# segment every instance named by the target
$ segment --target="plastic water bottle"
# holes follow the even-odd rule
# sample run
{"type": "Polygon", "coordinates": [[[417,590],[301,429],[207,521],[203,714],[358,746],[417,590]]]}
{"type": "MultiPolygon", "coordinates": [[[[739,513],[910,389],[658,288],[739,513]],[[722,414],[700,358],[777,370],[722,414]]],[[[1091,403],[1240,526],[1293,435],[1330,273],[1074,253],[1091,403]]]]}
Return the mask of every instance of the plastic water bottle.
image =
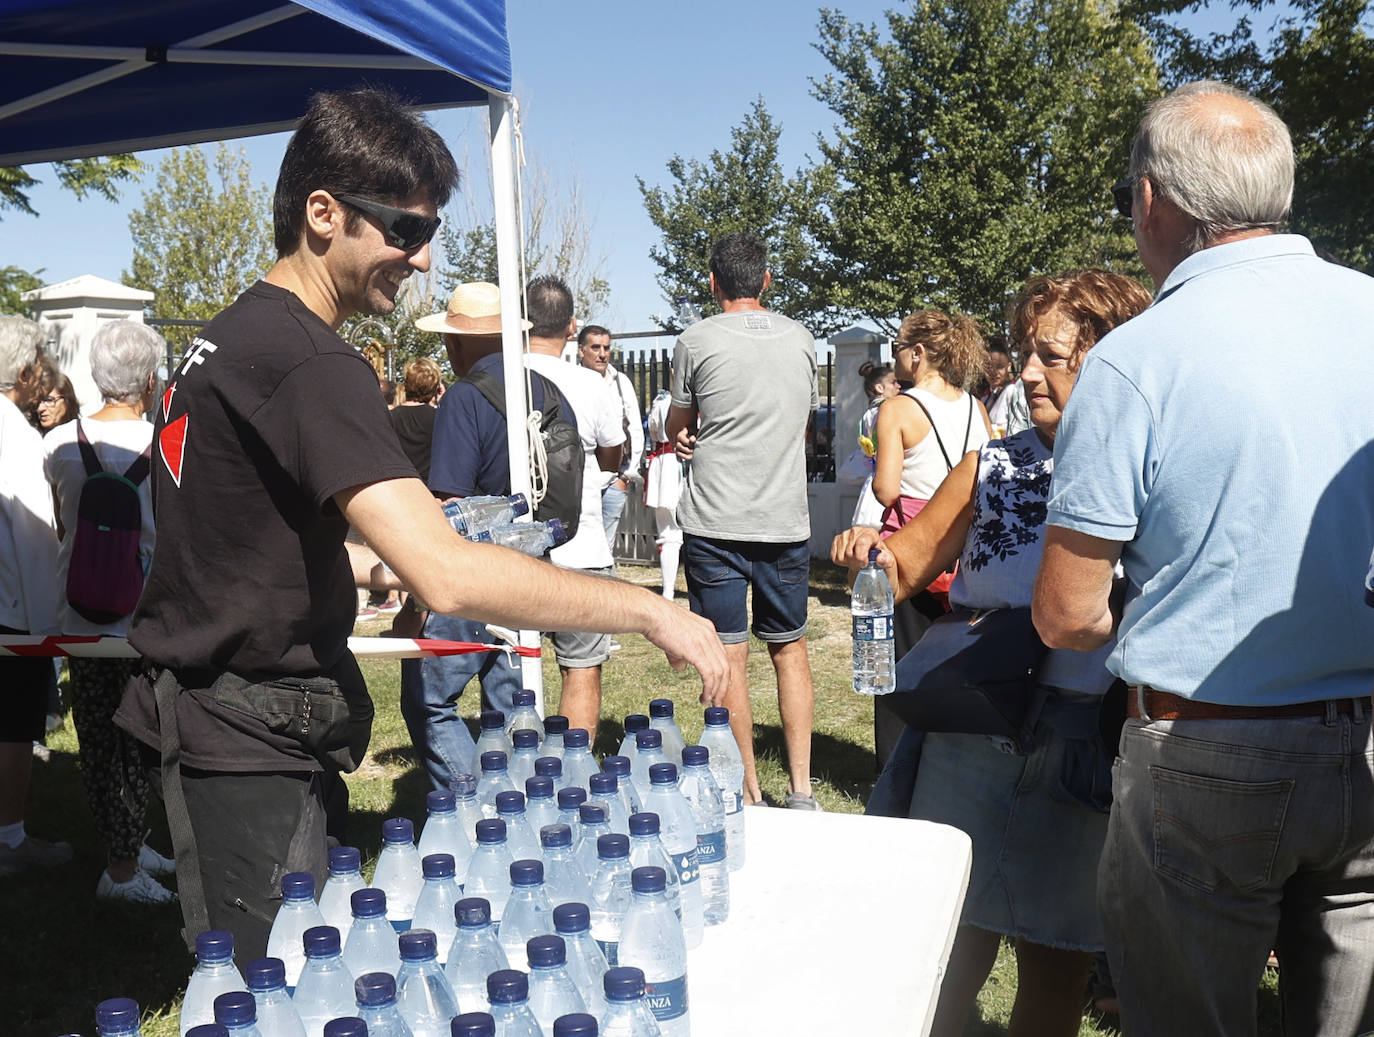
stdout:
{"type": "Polygon", "coordinates": [[[885,571],[878,564],[879,548],[871,548],[868,563],[856,576],[852,590],[851,609],[853,628],[853,685],[855,692],[865,695],[883,695],[895,690],[895,652],[893,638],[893,592],[885,571]]]}
{"type": "Polygon", "coordinates": [[[652,700],[649,707],[650,727],[659,731],[662,739],[662,750],[668,762],[680,765],[682,749],[686,746],[685,740],[675,719],[673,702],[668,699],[661,698],[652,700]]]}
{"type": "Polygon", "coordinates": [[[584,875],[588,877],[594,872],[597,864],[596,842],[601,835],[612,833],[606,818],[606,808],[598,803],[585,802],[579,809],[579,814],[581,833],[579,841],[573,849],[575,858],[584,875]]]}
{"type": "Polygon", "coordinates": [[[186,1037],[229,1037],[229,1030],[221,1024],[215,1023],[199,1024],[193,1028],[187,1033],[186,1037]]]}
{"type": "Polygon", "coordinates": [[[555,1019],[551,1032],[554,1037],[598,1037],[599,1025],[596,1017],[589,1013],[582,1012],[568,1014],[555,1019]]]}
{"type": "Polygon", "coordinates": [[[274,956],[253,960],[245,969],[248,990],[252,995],[256,1004],[257,1027],[263,1037],[305,1037],[305,1030],[286,987],[284,962],[274,956]]]}
{"type": "Polygon", "coordinates": [[[508,760],[513,748],[512,744],[506,733],[506,716],[501,710],[484,710],[480,715],[480,726],[479,735],[475,745],[475,752],[479,759],[484,752],[498,751],[506,754],[508,760]]]}
{"type": "Polygon", "coordinates": [[[522,793],[514,791],[504,791],[497,794],[496,803],[498,817],[506,822],[508,847],[514,860],[541,858],[541,847],[538,839],[528,822],[525,798],[522,793]]]}
{"type": "Polygon", "coordinates": [[[527,689],[515,690],[512,696],[513,708],[506,722],[506,735],[513,738],[514,731],[525,729],[535,730],[541,743],[544,737],[544,719],[536,707],[537,696],[534,691],[527,689]]]}
{"type": "Polygon", "coordinates": [[[417,901],[412,928],[431,931],[436,934],[437,946],[446,963],[446,954],[456,932],[454,907],[463,896],[455,877],[455,868],[452,856],[446,853],[433,853],[421,859],[424,883],[417,901]]]}
{"type": "Polygon", "coordinates": [[[493,972],[487,979],[487,996],[498,1033],[503,1037],[544,1037],[541,1028],[529,1005],[528,996],[528,978],[524,972],[508,969],[493,972]]]}
{"type": "Polygon", "coordinates": [[[489,542],[516,550],[534,557],[542,557],[550,550],[566,542],[567,534],[563,523],[557,517],[548,520],[523,523],[505,523],[493,526],[477,536],[489,542]]]}
{"type": "Polygon", "coordinates": [[[706,925],[718,925],[727,921],[729,910],[729,874],[726,856],[725,816],[721,791],[709,769],[709,751],[702,745],[686,746],[683,751],[683,776],[679,786],[681,793],[691,807],[696,827],[700,883],[706,925]]]}
{"type": "Polygon", "coordinates": [[[696,820],[691,806],[683,795],[677,783],[677,767],[670,763],[654,764],[650,771],[651,783],[647,806],[660,817],[660,836],[677,869],[680,885],[683,933],[688,948],[697,947],[702,939],[704,924],[704,904],[701,884],[696,820]]]}
{"type": "Polygon", "coordinates": [[[546,1034],[551,1033],[554,1019],[575,1012],[585,1012],[586,1005],[566,967],[566,945],[561,936],[554,934],[533,937],[528,941],[527,954],[530,968],[529,995],[531,1010],[546,1034]]]}
{"type": "Polygon", "coordinates": [[[559,810],[557,823],[565,824],[569,827],[572,837],[571,845],[575,846],[580,838],[580,807],[588,798],[586,790],[579,786],[567,786],[559,789],[557,796],[557,802],[559,810]]]}
{"type": "Polygon", "coordinates": [[[384,972],[371,972],[358,977],[354,985],[358,1016],[366,1023],[368,1037],[411,1037],[410,1030],[401,1016],[397,1006],[396,983],[394,976],[384,972]]]}
{"type": "Polygon", "coordinates": [[[508,757],[506,752],[496,750],[481,753],[479,760],[482,774],[477,786],[477,796],[484,818],[496,818],[495,798],[497,794],[503,791],[517,791],[508,773],[508,757]]]}
{"type": "Polygon", "coordinates": [[[267,956],[281,960],[285,966],[287,988],[293,991],[305,962],[302,939],[304,931],[325,924],[325,919],[314,899],[315,883],[311,873],[297,872],[283,875],[280,881],[282,901],[271,927],[267,945],[267,956]]]}
{"type": "Polygon", "coordinates": [[[379,888],[366,888],[353,893],[351,900],[353,922],[344,945],[343,958],[351,974],[356,978],[372,972],[386,972],[394,976],[399,966],[396,932],[387,919],[386,893],[379,888]]]}
{"type": "Polygon", "coordinates": [[[598,866],[591,883],[592,895],[589,902],[591,934],[609,966],[618,964],[618,949],[623,918],[632,900],[630,846],[630,839],[624,835],[612,834],[598,838],[598,866]]]}
{"type": "Polygon", "coordinates": [[[450,1037],[449,1022],[458,1012],[456,995],[437,958],[436,934],[429,930],[413,928],[398,938],[401,966],[396,979],[397,1005],[400,1014],[414,1037],[450,1037]]]}
{"type": "Polygon", "coordinates": [[[217,996],[213,1003],[214,1021],[224,1026],[230,1037],[263,1037],[256,1024],[256,1003],[252,994],[246,991],[231,991],[217,996]]]}
{"type": "Polygon", "coordinates": [[[602,807],[606,815],[606,822],[610,831],[628,834],[628,825],[629,811],[619,792],[619,781],[615,775],[603,771],[591,776],[588,787],[589,791],[588,804],[594,804],[602,807]]]}
{"type": "Polygon", "coordinates": [[[555,789],[563,786],[562,778],[561,735],[559,735],[559,747],[560,755],[556,756],[548,755],[542,755],[536,758],[534,772],[536,776],[547,777],[553,781],[555,789]]]}
{"type": "Polygon", "coordinates": [[[97,1006],[95,1016],[98,1037],[140,1037],[140,1019],[141,1015],[139,1005],[131,998],[114,998],[100,1002],[97,1006]]]}
{"type": "Polygon", "coordinates": [[[526,820],[537,834],[546,824],[556,823],[558,818],[558,808],[554,793],[555,786],[553,778],[537,775],[525,780],[526,806],[526,820]]]}
{"type": "Polygon", "coordinates": [[[455,993],[459,1009],[464,1012],[482,1012],[487,1008],[486,981],[490,974],[510,966],[499,942],[496,929],[491,920],[489,903],[481,897],[467,897],[455,906],[457,930],[449,952],[445,973],[455,993]]]}
{"type": "MultiPolygon", "coordinates": [[[[328,1021],[323,1028],[323,1037],[368,1037],[367,1027],[365,1022],[357,1016],[344,1016],[328,1021]]],[[[350,1001],[354,1000],[350,991],[350,1001]]],[[[353,1012],[355,1005],[348,1010],[353,1012]]]]}
{"type": "Polygon", "coordinates": [[[678,299],[678,303],[675,315],[680,327],[685,329],[703,319],[700,307],[687,296],[683,296],[678,299]]]}
{"type": "Polygon", "coordinates": [[[328,850],[328,876],[323,888],[319,903],[323,924],[332,926],[341,933],[347,933],[352,923],[351,896],[355,890],[367,887],[362,877],[360,865],[360,851],[355,847],[341,846],[328,850]]]}
{"type": "Polygon", "coordinates": [[[587,788],[590,777],[599,772],[599,767],[590,750],[589,732],[581,728],[570,728],[564,735],[563,771],[565,785],[587,788]]]}
{"type": "Polygon", "coordinates": [[[636,737],[639,732],[650,728],[650,718],[643,714],[629,714],[624,719],[624,735],[619,750],[618,755],[632,760],[637,749],[636,737]]]}
{"type": "Polygon", "coordinates": [[[590,934],[590,906],[582,903],[563,903],[554,907],[553,916],[555,933],[563,939],[566,948],[567,970],[581,996],[588,1012],[598,1015],[604,1010],[604,998],[602,990],[602,978],[608,966],[605,956],[590,934]]]}
{"type": "Polygon", "coordinates": [[[589,903],[590,891],[590,882],[573,853],[573,834],[570,827],[562,822],[542,828],[540,834],[546,884],[551,902],[556,905],[563,903],[589,903]]]}
{"type": "Polygon", "coordinates": [[[467,897],[482,897],[489,903],[492,922],[499,923],[510,894],[509,869],[513,861],[507,844],[505,822],[499,819],[484,819],[476,824],[477,845],[470,866],[464,892],[467,897]]]}
{"type": "Polygon", "coordinates": [[[513,782],[518,788],[523,788],[526,781],[534,775],[534,765],[539,756],[539,733],[532,729],[522,728],[511,732],[513,751],[508,763],[508,771],[513,782]]]}
{"type": "Polygon", "coordinates": [[[632,761],[632,778],[644,809],[653,810],[648,804],[648,798],[650,787],[650,768],[657,764],[669,762],[662,750],[662,733],[653,729],[647,729],[636,733],[636,751],[632,761]]]}
{"type": "MultiPolygon", "coordinates": [[[[464,834],[470,839],[475,852],[475,827],[477,822],[485,818],[481,805],[476,793],[478,780],[473,774],[454,775],[450,780],[450,789],[455,795],[455,809],[459,817],[464,834]]],[[[460,884],[466,884],[464,879],[460,884]]]]}
{"type": "Polygon", "coordinates": [[[662,869],[654,867],[635,868],[632,874],[633,901],[624,919],[619,957],[623,964],[639,968],[644,974],[646,999],[665,1037],[690,1037],[687,980],[687,955],[681,927],[677,925],[665,896],[665,877],[662,869]]]}
{"type": "MultiPolygon", "coordinates": [[[[496,1032],[494,1019],[490,1013],[486,1011],[464,1012],[453,1019],[451,1025],[451,1037],[495,1037],[496,1032]]],[[[482,1001],[485,1005],[485,994],[482,1001]]]]}
{"type": "Polygon", "coordinates": [[[397,934],[410,928],[423,879],[420,857],[414,843],[413,823],[407,818],[393,818],[383,821],[383,844],[372,879],[373,886],[384,891],[386,895],[388,918],[397,934]]]}
{"type": "Polygon", "coordinates": [[[464,537],[496,525],[510,523],[516,518],[528,513],[530,505],[522,493],[509,496],[476,496],[450,501],[443,505],[443,511],[452,528],[464,537]]]}
{"type": "Polygon", "coordinates": [[[606,756],[601,763],[603,772],[615,776],[617,780],[617,792],[626,809],[627,816],[642,811],[642,804],[632,779],[632,766],[630,758],[625,755],[606,756]]]}
{"type": "Polygon", "coordinates": [[[644,999],[645,984],[643,971],[639,968],[622,966],[610,968],[606,973],[603,984],[606,1006],[599,1020],[601,1037],[662,1037],[662,1031],[644,999]]]}
{"type": "Polygon", "coordinates": [[[498,938],[512,968],[527,969],[526,944],[533,936],[553,933],[552,904],[545,886],[544,867],[542,860],[522,859],[512,863],[509,870],[511,886],[510,896],[498,929],[498,938]]]}
{"type": "Polygon", "coordinates": [[[544,720],[545,737],[541,747],[543,755],[561,759],[563,755],[564,736],[569,728],[569,721],[567,717],[560,714],[549,715],[544,720]]]}
{"type": "Polygon", "coordinates": [[[192,1026],[214,1022],[213,1001],[219,994],[232,991],[246,991],[246,983],[233,961],[233,935],[225,930],[207,930],[196,937],[196,952],[197,964],[189,980],[181,1008],[179,1027],[183,1037],[192,1026]]]}
{"type": "Polygon", "coordinates": [[[427,816],[418,845],[418,854],[422,862],[425,857],[435,854],[449,854],[453,859],[455,880],[460,886],[465,880],[468,866],[473,850],[471,837],[458,812],[456,797],[452,790],[433,790],[426,795],[427,816]]]}
{"type": "Polygon", "coordinates": [[[723,707],[710,707],[705,710],[705,726],[699,743],[710,751],[709,767],[722,791],[725,813],[728,870],[737,871],[744,865],[746,857],[746,845],[742,786],[744,777],[744,768],[741,755],[730,726],[728,710],[723,707]]]}
{"type": "Polygon", "coordinates": [[[308,1037],[321,1037],[327,1021],[352,1013],[355,1006],[353,991],[354,976],[342,958],[339,931],[331,925],[308,930],[303,937],[306,962],[292,1000],[308,1037]]]}
{"type": "Polygon", "coordinates": [[[651,811],[645,811],[630,817],[630,861],[632,868],[657,865],[666,871],[666,899],[680,921],[682,917],[682,904],[679,875],[673,856],[668,852],[661,838],[661,821],[659,815],[651,811]]]}

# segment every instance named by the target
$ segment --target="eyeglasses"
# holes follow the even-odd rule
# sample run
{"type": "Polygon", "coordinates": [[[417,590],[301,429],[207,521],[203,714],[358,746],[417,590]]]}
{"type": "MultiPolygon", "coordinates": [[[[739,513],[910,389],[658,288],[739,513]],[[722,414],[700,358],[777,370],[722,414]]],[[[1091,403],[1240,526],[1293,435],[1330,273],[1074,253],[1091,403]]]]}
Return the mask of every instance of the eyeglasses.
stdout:
{"type": "Polygon", "coordinates": [[[1120,215],[1128,219],[1132,219],[1133,185],[1132,177],[1126,177],[1112,186],[1111,191],[1116,209],[1120,215]]]}
{"type": "Polygon", "coordinates": [[[413,212],[349,194],[340,194],[335,196],[339,200],[375,217],[380,221],[384,236],[389,244],[404,251],[412,251],[423,246],[433,238],[441,223],[440,217],[426,217],[413,212]]]}
{"type": "Polygon", "coordinates": [[[917,344],[916,342],[908,341],[902,341],[898,340],[893,342],[893,356],[905,349],[914,348],[917,344]]]}
{"type": "Polygon", "coordinates": [[[55,406],[65,402],[65,397],[60,394],[50,394],[39,399],[37,406],[55,406]]]}

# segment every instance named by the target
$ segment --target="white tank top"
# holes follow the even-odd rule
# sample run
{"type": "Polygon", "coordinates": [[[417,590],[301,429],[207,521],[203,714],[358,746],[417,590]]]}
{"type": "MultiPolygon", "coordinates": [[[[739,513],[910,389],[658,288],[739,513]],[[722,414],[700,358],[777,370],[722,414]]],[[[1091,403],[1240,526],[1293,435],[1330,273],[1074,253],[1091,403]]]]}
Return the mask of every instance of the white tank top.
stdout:
{"type": "Polygon", "coordinates": [[[939,436],[930,431],[913,446],[904,451],[900,493],[904,497],[928,500],[946,477],[952,465],[957,465],[967,452],[980,449],[989,437],[975,401],[967,392],[952,401],[943,400],[926,390],[913,387],[903,393],[924,405],[939,436]]]}

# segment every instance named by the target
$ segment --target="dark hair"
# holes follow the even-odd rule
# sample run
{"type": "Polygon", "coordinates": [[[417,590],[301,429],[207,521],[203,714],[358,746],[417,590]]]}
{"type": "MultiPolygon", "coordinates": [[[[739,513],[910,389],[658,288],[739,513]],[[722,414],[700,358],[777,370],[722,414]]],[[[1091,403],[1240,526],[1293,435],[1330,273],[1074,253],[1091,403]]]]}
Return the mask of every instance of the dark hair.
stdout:
{"type": "Polygon", "coordinates": [[[1012,339],[1023,349],[1028,348],[1037,329],[1047,316],[1054,314],[1074,325],[1077,331],[1074,351],[1069,360],[1069,369],[1076,370],[1087,350],[1111,330],[1145,310],[1151,303],[1152,297],[1139,282],[1126,276],[1098,269],[1086,269],[1059,276],[1040,275],[1028,281],[1009,308],[1009,326],[1012,339]]]}
{"type": "Polygon", "coordinates": [[[593,335],[610,337],[610,333],[608,329],[602,326],[594,324],[586,324],[580,331],[578,335],[577,340],[579,347],[585,345],[588,339],[593,335]]]}
{"type": "MultiPolygon", "coordinates": [[[[397,205],[419,191],[426,191],[437,208],[445,206],[460,177],[452,155],[437,132],[390,90],[361,89],[343,92],[314,94],[285,151],[274,195],[274,241],[279,258],[291,255],[299,248],[304,233],[306,200],[313,191],[324,190],[333,195],[351,194],[397,205]]],[[[362,214],[350,207],[344,229],[351,234],[362,214]]]]}
{"type": "Polygon", "coordinates": [[[933,310],[916,311],[904,319],[900,327],[897,339],[903,342],[919,342],[925,349],[935,370],[949,384],[966,390],[975,377],[983,372],[986,352],[983,336],[976,319],[959,313],[952,316],[933,310]]]}
{"type": "Polygon", "coordinates": [[[865,394],[871,399],[875,395],[878,385],[894,370],[890,364],[876,364],[868,360],[858,368],[858,372],[863,379],[865,394]]]}
{"type": "Polygon", "coordinates": [[[531,337],[554,338],[565,334],[574,312],[574,302],[572,294],[565,282],[553,275],[541,275],[529,280],[526,290],[528,312],[527,319],[533,324],[528,333],[531,337]]]}
{"type": "Polygon", "coordinates": [[[717,290],[726,300],[758,298],[762,293],[768,268],[766,247],[761,239],[750,234],[738,232],[724,236],[715,242],[710,252],[709,269],[715,278],[717,290]]]}
{"type": "Polygon", "coordinates": [[[397,389],[395,383],[386,378],[382,377],[379,381],[380,390],[387,404],[392,406],[396,401],[397,389]]]}

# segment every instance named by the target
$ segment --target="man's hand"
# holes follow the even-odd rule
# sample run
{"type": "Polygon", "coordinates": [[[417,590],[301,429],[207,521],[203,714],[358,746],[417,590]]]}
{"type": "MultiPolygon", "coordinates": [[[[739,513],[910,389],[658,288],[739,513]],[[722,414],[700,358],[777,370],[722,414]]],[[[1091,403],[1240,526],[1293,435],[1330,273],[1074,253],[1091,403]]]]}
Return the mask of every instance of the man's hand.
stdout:
{"type": "Polygon", "coordinates": [[[679,431],[674,439],[674,452],[678,459],[684,462],[691,462],[697,437],[691,428],[684,428],[679,431]]]}
{"type": "Polygon", "coordinates": [[[672,669],[680,672],[689,663],[696,668],[702,679],[700,702],[704,705],[720,705],[724,699],[728,684],[728,667],[723,646],[711,622],[657,596],[657,612],[650,627],[644,631],[646,638],[663,650],[672,669]]]}

